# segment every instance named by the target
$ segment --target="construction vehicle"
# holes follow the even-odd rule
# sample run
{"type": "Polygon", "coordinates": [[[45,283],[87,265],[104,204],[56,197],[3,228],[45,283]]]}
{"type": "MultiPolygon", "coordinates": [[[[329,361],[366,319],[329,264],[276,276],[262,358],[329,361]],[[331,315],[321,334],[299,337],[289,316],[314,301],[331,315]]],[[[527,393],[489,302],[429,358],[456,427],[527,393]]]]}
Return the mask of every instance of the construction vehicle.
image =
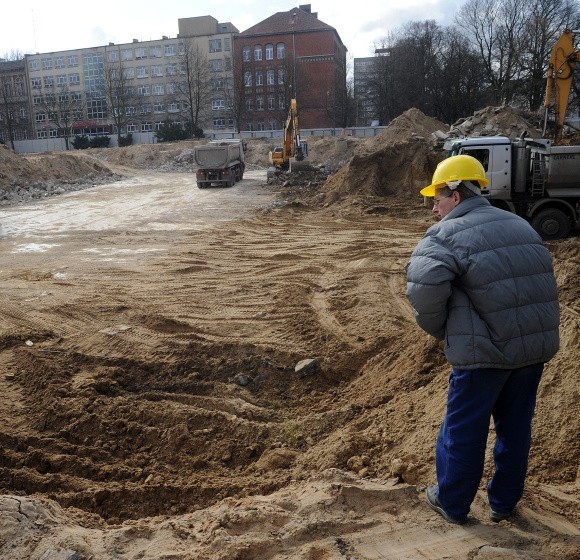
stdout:
{"type": "Polygon", "coordinates": [[[449,155],[467,154],[477,158],[483,164],[489,184],[481,193],[495,206],[517,214],[527,219],[545,241],[567,237],[573,228],[580,226],[580,145],[561,145],[562,136],[568,99],[575,62],[580,60],[579,52],[573,49],[572,31],[566,30],[552,50],[547,78],[545,105],[547,112],[554,94],[555,100],[555,121],[554,138],[529,139],[522,135],[518,140],[500,136],[467,138],[447,141],[446,145],[449,155]]]}
{"type": "Polygon", "coordinates": [[[275,148],[269,152],[269,160],[271,165],[277,169],[290,169],[292,157],[296,161],[302,161],[307,154],[307,144],[301,141],[298,120],[297,104],[296,99],[291,99],[290,106],[284,128],[283,145],[275,148]]]}
{"type": "Polygon", "coordinates": [[[574,34],[578,32],[566,28],[552,49],[548,67],[546,89],[544,105],[545,109],[544,130],[544,137],[546,134],[548,114],[553,98],[555,118],[553,138],[557,144],[562,138],[562,131],[565,123],[567,106],[574,72],[576,64],[580,59],[580,51],[574,49],[574,34]]]}
{"type": "Polygon", "coordinates": [[[243,178],[245,167],[244,155],[246,148],[244,140],[230,139],[214,140],[205,145],[194,147],[194,160],[198,167],[196,173],[197,185],[199,189],[213,186],[230,187],[243,178]]]}

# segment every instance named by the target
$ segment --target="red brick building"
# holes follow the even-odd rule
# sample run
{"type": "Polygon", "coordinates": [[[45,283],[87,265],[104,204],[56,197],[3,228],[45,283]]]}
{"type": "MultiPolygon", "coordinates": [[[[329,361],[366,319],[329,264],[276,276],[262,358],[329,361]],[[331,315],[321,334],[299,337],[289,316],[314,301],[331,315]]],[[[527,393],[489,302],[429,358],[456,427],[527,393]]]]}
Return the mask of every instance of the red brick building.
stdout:
{"type": "Polygon", "coordinates": [[[346,49],[335,29],[319,20],[316,13],[311,12],[311,4],[306,4],[285,12],[278,12],[234,37],[234,65],[238,120],[241,130],[271,130],[283,128],[291,98],[297,98],[300,129],[343,126],[346,95],[346,49]]]}

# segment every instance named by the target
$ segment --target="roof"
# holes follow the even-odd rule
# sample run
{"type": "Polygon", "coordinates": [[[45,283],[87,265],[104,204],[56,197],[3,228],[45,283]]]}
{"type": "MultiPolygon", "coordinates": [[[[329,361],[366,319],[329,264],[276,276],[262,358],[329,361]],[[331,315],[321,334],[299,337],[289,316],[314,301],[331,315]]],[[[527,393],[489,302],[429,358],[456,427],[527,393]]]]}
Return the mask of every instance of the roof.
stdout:
{"type": "Polygon", "coordinates": [[[338,35],[335,28],[321,21],[313,14],[300,8],[295,8],[284,12],[278,12],[244,31],[239,35],[243,36],[285,34],[294,31],[298,32],[311,31],[333,31],[338,35]]]}

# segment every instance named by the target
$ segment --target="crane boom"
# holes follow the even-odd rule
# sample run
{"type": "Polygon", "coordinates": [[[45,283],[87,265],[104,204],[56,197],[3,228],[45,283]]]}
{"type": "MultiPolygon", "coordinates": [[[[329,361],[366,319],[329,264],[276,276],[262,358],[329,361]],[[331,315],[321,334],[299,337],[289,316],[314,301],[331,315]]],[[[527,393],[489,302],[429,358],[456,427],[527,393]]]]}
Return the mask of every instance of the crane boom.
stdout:
{"type": "Polygon", "coordinates": [[[573,38],[573,34],[579,32],[569,29],[565,29],[553,48],[551,53],[546,80],[546,89],[544,105],[545,109],[544,136],[546,131],[548,109],[551,107],[553,97],[554,102],[555,120],[555,129],[554,138],[557,143],[561,138],[572,81],[572,77],[575,69],[576,64],[580,59],[580,51],[574,50],[573,38]]]}

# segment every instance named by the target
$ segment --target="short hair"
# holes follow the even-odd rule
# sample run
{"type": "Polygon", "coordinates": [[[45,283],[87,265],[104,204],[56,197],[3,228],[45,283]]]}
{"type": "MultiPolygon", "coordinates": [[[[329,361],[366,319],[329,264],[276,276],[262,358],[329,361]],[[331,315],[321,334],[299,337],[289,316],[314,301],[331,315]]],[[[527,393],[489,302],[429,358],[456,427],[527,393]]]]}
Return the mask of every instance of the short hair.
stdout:
{"type": "MultiPolygon", "coordinates": [[[[472,197],[481,196],[481,192],[475,192],[465,185],[463,181],[454,189],[452,189],[446,185],[436,191],[439,192],[444,196],[450,196],[454,192],[458,192],[461,197],[461,201],[472,197]]],[[[476,183],[471,182],[471,185],[475,186],[478,190],[480,190],[476,183]]]]}

